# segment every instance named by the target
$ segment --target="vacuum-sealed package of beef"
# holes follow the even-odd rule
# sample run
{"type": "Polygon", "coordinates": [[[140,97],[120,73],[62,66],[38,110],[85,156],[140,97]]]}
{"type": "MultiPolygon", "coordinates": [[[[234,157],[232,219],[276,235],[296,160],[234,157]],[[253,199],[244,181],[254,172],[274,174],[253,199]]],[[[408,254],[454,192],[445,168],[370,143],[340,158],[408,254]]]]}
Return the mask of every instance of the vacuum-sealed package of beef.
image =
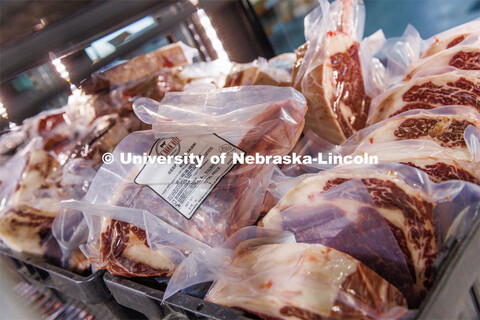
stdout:
{"type": "MultiPolygon", "coordinates": [[[[284,86],[290,86],[291,82],[291,74],[288,70],[288,61],[281,61],[280,55],[277,60],[270,62],[264,58],[260,57],[252,62],[243,64],[239,63],[234,63],[231,68],[229,73],[225,81],[225,87],[229,87],[251,85],[261,85],[284,86]]],[[[276,57],[271,59],[278,58],[276,57]]]]}
{"type": "Polygon", "coordinates": [[[32,139],[22,147],[17,146],[17,152],[7,159],[0,167],[0,210],[3,209],[9,205],[11,197],[17,190],[18,183],[22,176],[29,155],[33,150],[41,148],[43,141],[40,137],[32,139]]]}
{"type": "Polygon", "coordinates": [[[156,50],[134,58],[130,60],[122,62],[112,67],[108,67],[101,70],[92,75],[92,78],[82,83],[82,89],[87,93],[91,94],[106,89],[112,89],[118,85],[142,79],[149,76],[152,76],[162,69],[191,64],[194,57],[199,54],[197,50],[186,45],[181,42],[177,42],[160,48],[156,50]]]}
{"type": "Polygon", "coordinates": [[[329,163],[328,158],[360,155],[377,156],[377,161],[407,163],[428,173],[433,181],[444,181],[452,179],[458,179],[476,183],[478,174],[478,162],[480,158],[480,114],[474,109],[463,106],[446,106],[429,110],[419,109],[411,110],[387,119],[359,131],[343,143],[339,145],[332,144],[309,131],[297,144],[293,152],[299,155],[305,155],[321,158],[323,163],[283,165],[282,169],[288,176],[296,176],[306,173],[315,173],[343,163],[329,163]]]}
{"type": "MultiPolygon", "coordinates": [[[[108,164],[104,164],[97,173],[84,200],[93,205],[91,212],[98,205],[122,207],[140,212],[148,212],[145,229],[132,226],[124,221],[108,219],[101,220],[101,225],[88,226],[102,231],[100,237],[107,239],[123,234],[122,241],[104,241],[100,243],[100,252],[125,253],[122,257],[107,255],[98,263],[98,267],[107,267],[112,273],[145,276],[171,274],[171,266],[149,265],[150,248],[156,245],[150,241],[154,239],[162,241],[149,227],[160,221],[207,245],[216,245],[221,243],[230,235],[242,227],[252,225],[256,222],[262,209],[265,193],[274,167],[274,163],[258,163],[242,160],[249,156],[280,156],[288,154],[295,144],[302,131],[306,106],[303,96],[292,88],[264,86],[245,86],[201,92],[167,93],[161,103],[148,99],[138,99],[134,104],[134,110],[141,120],[152,125],[152,130],[132,133],[121,142],[112,154],[108,164]],[[130,255],[124,250],[135,245],[138,255],[130,255]],[[177,158],[178,162],[165,163],[168,156],[177,158]],[[143,268],[129,268],[141,261],[143,268]],[[108,266],[115,264],[115,269],[108,266]]],[[[81,206],[76,205],[75,209],[82,211],[81,206]]]]}
{"type": "Polygon", "coordinates": [[[413,109],[425,109],[427,110],[450,105],[457,105],[466,106],[480,112],[480,70],[466,72],[456,68],[447,66],[438,68],[426,69],[416,74],[410,80],[399,83],[375,98],[372,103],[367,123],[371,125],[385,119],[413,109]]]}
{"type": "Polygon", "coordinates": [[[0,154],[7,156],[11,156],[28,144],[32,139],[41,138],[43,144],[42,148],[47,151],[57,151],[78,137],[78,136],[89,124],[94,118],[93,116],[83,113],[81,109],[68,105],[58,109],[44,111],[32,117],[25,119],[22,123],[0,137],[0,154]],[[70,125],[75,122],[75,126],[70,125]]]}
{"type": "MultiPolygon", "coordinates": [[[[406,140],[375,144],[360,144],[352,155],[352,157],[368,155],[370,157],[376,157],[379,162],[394,162],[408,165],[426,172],[431,180],[435,182],[440,182],[452,180],[461,180],[466,181],[480,185],[480,163],[476,161],[459,160],[451,156],[449,149],[427,141],[421,140],[406,140]]],[[[480,139],[480,131],[477,135],[480,139]]]]}
{"type": "Polygon", "coordinates": [[[344,144],[344,149],[352,150],[356,145],[364,143],[371,144],[386,143],[384,142],[407,140],[423,140],[435,143],[442,147],[447,148],[452,157],[461,160],[471,160],[474,153],[473,149],[469,147],[469,137],[465,137],[465,131],[470,126],[480,129],[480,113],[474,108],[458,105],[444,106],[432,109],[422,109],[410,110],[379,122],[360,131],[344,144]]]}
{"type": "Polygon", "coordinates": [[[391,318],[403,315],[406,310],[406,304],[403,296],[397,289],[359,261],[346,254],[324,245],[318,244],[296,243],[295,238],[290,232],[272,230],[255,227],[248,227],[240,230],[219,247],[197,249],[183,261],[170,280],[165,294],[165,298],[184,288],[203,282],[214,281],[205,298],[209,301],[244,311],[263,319],[287,319],[296,318],[373,319],[385,317],[391,318]]]}
{"type": "Polygon", "coordinates": [[[363,72],[362,60],[366,62],[370,59],[362,59],[360,49],[360,42],[362,38],[365,13],[364,6],[357,1],[336,1],[331,4],[322,0],[317,8],[305,18],[305,36],[307,40],[307,47],[303,56],[298,55],[303,60],[292,84],[305,95],[309,107],[306,117],[306,129],[311,130],[321,137],[334,143],[340,143],[351,135],[365,126],[371,99],[367,94],[366,84],[372,84],[371,80],[367,82],[362,78],[368,74],[363,72]]]}
{"type": "Polygon", "coordinates": [[[412,308],[417,307],[434,281],[434,273],[433,264],[450,228],[459,216],[465,225],[477,217],[480,204],[480,187],[468,182],[454,180],[436,184],[431,181],[426,173],[411,166],[392,163],[380,163],[376,165],[357,165],[341,166],[315,174],[306,175],[295,178],[290,189],[261,221],[261,225],[266,228],[293,232],[298,242],[320,243],[344,252],[361,261],[399,289],[404,294],[412,308]]]}
{"type": "Polygon", "coordinates": [[[425,62],[429,64],[421,67],[421,69],[451,65],[459,69],[464,69],[467,73],[472,69],[468,67],[468,61],[474,62],[477,54],[474,48],[465,47],[452,55],[448,52],[443,59],[442,55],[438,55],[434,60],[426,59],[440,53],[453,47],[472,44],[476,44],[475,35],[480,29],[480,20],[478,19],[472,21],[450,29],[435,35],[428,39],[423,40],[417,30],[409,24],[401,36],[386,39],[373,54],[384,65],[384,81],[381,85],[384,91],[405,79],[411,78],[416,71],[416,66],[425,62]]]}
{"type": "Polygon", "coordinates": [[[446,67],[453,67],[463,71],[463,73],[473,75],[478,75],[478,71],[480,70],[480,32],[476,31],[457,44],[424,58],[417,60],[410,65],[408,74],[405,76],[405,80],[411,79],[416,74],[428,69],[446,67]]]}
{"type": "MultiPolygon", "coordinates": [[[[12,250],[40,255],[48,258],[58,264],[63,263],[64,267],[82,272],[89,267],[89,263],[76,247],[71,245],[68,250],[64,250],[62,241],[66,235],[65,229],[61,234],[53,231],[59,223],[63,225],[64,220],[71,215],[56,204],[60,201],[68,199],[82,199],[86,192],[104,153],[112,151],[118,142],[127,135],[132,128],[132,120],[113,114],[100,117],[91,122],[87,119],[78,122],[72,115],[68,116],[70,106],[53,113],[44,114],[35,121],[26,122],[30,131],[39,131],[42,136],[31,139],[25,148],[21,149],[8,161],[0,169],[2,208],[0,216],[0,240],[12,250]],[[61,134],[68,131],[68,136],[61,134]]],[[[133,122],[141,122],[136,117],[133,122]]]]}
{"type": "Polygon", "coordinates": [[[477,19],[455,27],[435,35],[432,37],[424,41],[423,47],[426,47],[422,54],[421,58],[425,58],[447,49],[448,49],[459,44],[468,37],[473,34],[480,30],[480,20],[478,17],[477,19]]]}

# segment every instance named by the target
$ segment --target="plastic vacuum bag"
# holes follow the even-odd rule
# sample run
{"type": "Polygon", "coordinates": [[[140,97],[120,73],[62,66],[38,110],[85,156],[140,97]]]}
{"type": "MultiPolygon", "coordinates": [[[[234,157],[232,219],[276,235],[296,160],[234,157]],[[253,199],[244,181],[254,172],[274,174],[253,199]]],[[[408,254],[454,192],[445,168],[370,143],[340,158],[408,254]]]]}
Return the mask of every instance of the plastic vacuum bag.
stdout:
{"type": "Polygon", "coordinates": [[[375,56],[380,60],[385,67],[384,83],[383,84],[383,92],[399,82],[401,82],[407,72],[410,65],[419,59],[421,52],[422,44],[422,40],[419,33],[412,25],[408,25],[401,37],[387,38],[380,48],[375,52],[375,56]]]}
{"type": "MultiPolygon", "coordinates": [[[[408,158],[432,161],[436,158],[441,158],[453,164],[470,167],[475,171],[478,171],[476,167],[479,160],[480,120],[480,114],[472,108],[461,106],[447,106],[428,110],[419,109],[408,111],[375,124],[359,131],[340,145],[334,145],[316,135],[312,132],[308,132],[292,151],[299,155],[308,155],[319,159],[321,154],[322,160],[327,161],[329,155],[333,157],[367,153],[380,156],[380,161],[401,162],[410,162],[408,158]]],[[[283,165],[282,170],[289,176],[297,176],[304,173],[313,173],[333,167],[336,164],[328,163],[314,163],[310,165],[283,165]]]]}
{"type": "MultiPolygon", "coordinates": [[[[410,139],[431,141],[450,150],[452,157],[461,160],[472,160],[472,155],[476,153],[473,147],[469,147],[471,134],[467,136],[463,135],[469,126],[480,128],[480,113],[474,109],[466,106],[443,106],[429,110],[421,109],[411,110],[379,122],[360,131],[344,144],[344,150],[352,151],[352,147],[358,144],[365,143],[371,144],[410,139]]],[[[469,132],[474,129],[468,129],[469,132]]]]}
{"type": "Polygon", "coordinates": [[[442,50],[435,54],[422,59],[417,60],[410,65],[408,72],[404,79],[407,80],[412,78],[417,73],[428,69],[446,67],[454,67],[461,70],[464,73],[469,75],[478,76],[478,63],[476,60],[480,51],[479,44],[480,46],[480,32],[478,32],[471,34],[462,41],[455,45],[447,49],[442,50]]]}
{"type": "Polygon", "coordinates": [[[86,244],[81,244],[80,248],[84,254],[92,263],[95,269],[107,268],[110,272],[127,276],[171,276],[176,267],[193,249],[207,246],[153,216],[147,211],[129,208],[97,204],[93,205],[84,201],[67,200],[60,203],[63,207],[83,212],[88,229],[88,240],[86,244]]]}
{"type": "Polygon", "coordinates": [[[426,50],[423,50],[422,59],[433,55],[441,51],[452,47],[459,44],[469,36],[474,33],[478,32],[480,29],[480,18],[477,19],[447,30],[436,35],[424,41],[423,46],[426,50]]]}
{"type": "Polygon", "coordinates": [[[207,294],[206,300],[251,313],[261,318],[285,319],[304,313],[316,318],[329,317],[340,318],[375,318],[404,314],[405,300],[399,291],[358,261],[345,254],[331,248],[317,244],[295,243],[295,239],[291,233],[252,227],[248,227],[237,232],[221,246],[213,248],[195,250],[179,267],[171,279],[163,297],[167,298],[182,288],[207,281],[215,281],[207,294]]]}
{"type": "Polygon", "coordinates": [[[336,1],[330,4],[325,0],[321,0],[319,6],[305,18],[305,36],[307,40],[307,48],[303,56],[300,55],[302,62],[294,81],[294,87],[300,90],[305,95],[309,107],[306,117],[306,129],[311,130],[323,138],[334,143],[340,143],[365,125],[371,99],[366,92],[375,92],[374,88],[367,90],[365,84],[373,85],[374,81],[370,79],[366,81],[362,78],[370,73],[364,72],[362,62],[371,61],[372,52],[369,45],[365,43],[365,57],[362,57],[360,42],[362,38],[365,14],[364,6],[358,1],[336,1]]]}
{"type": "Polygon", "coordinates": [[[199,62],[188,65],[182,68],[178,72],[178,77],[184,85],[184,90],[188,90],[188,88],[194,85],[203,84],[213,84],[217,89],[223,87],[225,83],[228,72],[231,66],[231,62],[218,59],[217,60],[205,62],[199,62]]]}
{"type": "Polygon", "coordinates": [[[480,97],[478,92],[475,88],[480,84],[480,70],[476,76],[474,71],[469,71],[467,75],[465,71],[449,66],[422,70],[417,73],[409,80],[397,84],[375,98],[372,102],[367,123],[371,125],[385,119],[413,109],[432,109],[449,105],[461,105],[480,111],[480,97]]]}
{"type": "MultiPolygon", "coordinates": [[[[458,216],[463,216],[463,224],[468,225],[478,214],[480,195],[480,187],[464,181],[449,181],[438,184],[431,181],[426,173],[409,166],[391,163],[381,163],[377,165],[342,166],[313,175],[307,175],[295,178],[295,183],[279,202],[263,219],[261,223],[264,227],[295,232],[298,241],[307,241],[332,244],[337,243],[335,248],[350,254],[364,263],[400,289],[405,295],[411,307],[417,307],[433,282],[433,263],[437,255],[437,248],[441,248],[452,223],[458,216]],[[408,274],[392,271],[405,269],[401,259],[393,259],[385,253],[394,253],[391,242],[362,239],[370,232],[368,227],[379,223],[378,219],[368,220],[376,215],[375,210],[382,216],[399,245],[414,285],[399,276],[408,277],[408,274]],[[367,213],[372,204],[357,185],[343,186],[355,179],[361,179],[373,201],[373,210],[367,213]],[[373,247],[368,249],[355,251],[357,247],[351,244],[369,244],[373,247]],[[347,228],[343,215],[356,223],[352,225],[354,229],[347,228]],[[394,261],[395,268],[385,266],[385,261],[394,261]],[[324,218],[332,216],[339,217],[339,220],[324,218]],[[356,195],[352,202],[352,194],[356,195]]],[[[389,234],[383,231],[376,236],[389,234]]]]}
{"type": "MultiPolygon", "coordinates": [[[[233,164],[232,153],[247,155],[284,155],[291,151],[303,128],[303,119],[306,106],[303,98],[295,89],[264,86],[243,87],[215,90],[204,93],[195,92],[167,93],[161,103],[148,99],[137,99],[133,108],[141,120],[152,125],[154,130],[132,133],[120,143],[112,154],[113,162],[102,166],[97,173],[84,200],[94,207],[100,205],[121,207],[150,212],[153,222],[146,224],[147,228],[157,219],[208,245],[220,244],[231,234],[242,227],[255,224],[261,211],[265,194],[274,165],[258,164],[233,164]],[[190,164],[164,165],[156,163],[144,164],[133,161],[133,157],[148,155],[203,155],[208,156],[200,167],[190,164]],[[228,157],[224,164],[216,165],[209,161],[211,155],[220,155],[223,151],[228,157]],[[125,161],[130,154],[132,162],[125,161]]],[[[134,270],[122,264],[120,274],[127,271],[129,275],[145,276],[141,269],[134,270]]],[[[129,245],[127,240],[112,243],[112,250],[129,245]]],[[[98,265],[108,267],[108,261],[100,261],[98,265]]],[[[108,222],[100,233],[107,233],[108,222]]],[[[155,237],[147,229],[147,237],[155,237]]],[[[138,245],[142,248],[146,246],[138,240],[138,245]]],[[[114,273],[119,270],[108,269],[114,273]]],[[[121,225],[128,230],[132,228],[121,225]]]]}
{"type": "Polygon", "coordinates": [[[21,179],[23,174],[29,153],[38,148],[42,145],[42,139],[38,137],[31,140],[23,147],[19,150],[0,167],[0,211],[9,205],[12,195],[16,190],[17,186],[21,179]]]}
{"type": "Polygon", "coordinates": [[[284,86],[290,86],[291,82],[291,73],[283,68],[286,67],[276,67],[274,63],[267,62],[266,58],[259,57],[259,58],[249,63],[239,64],[241,63],[234,63],[231,68],[229,73],[225,81],[225,87],[243,86],[252,85],[261,85],[284,86]]]}
{"type": "Polygon", "coordinates": [[[412,64],[416,64],[433,55],[460,44],[469,37],[480,30],[480,20],[478,19],[472,21],[440,33],[424,41],[418,32],[412,25],[408,25],[402,36],[385,39],[386,40],[378,50],[374,51],[374,56],[381,61],[385,68],[385,74],[383,86],[384,91],[402,81],[409,71],[412,64]]]}
{"type": "Polygon", "coordinates": [[[352,155],[354,157],[368,155],[368,157],[375,157],[381,162],[393,162],[405,164],[419,169],[427,173],[430,179],[435,182],[440,182],[452,180],[461,180],[466,181],[480,185],[480,163],[466,160],[459,160],[452,156],[449,149],[439,146],[438,144],[423,140],[406,140],[373,144],[360,144],[352,155]]]}
{"type": "Polygon", "coordinates": [[[184,66],[192,63],[194,57],[198,55],[198,51],[186,45],[181,42],[177,42],[163,47],[132,59],[100,70],[93,74],[92,78],[82,83],[82,89],[87,93],[91,94],[106,89],[112,89],[119,85],[142,79],[146,77],[153,76],[163,68],[171,68],[177,66],[184,66]]]}
{"type": "MultiPolygon", "coordinates": [[[[80,252],[79,247],[87,241],[88,229],[84,218],[82,212],[65,208],[58,208],[60,209],[52,224],[52,233],[58,244],[62,253],[61,263],[66,269],[81,270],[86,270],[90,264],[80,252]]],[[[68,190],[70,199],[83,199],[96,172],[91,162],[81,158],[68,161],[63,167],[62,178],[62,185],[68,190]]]]}

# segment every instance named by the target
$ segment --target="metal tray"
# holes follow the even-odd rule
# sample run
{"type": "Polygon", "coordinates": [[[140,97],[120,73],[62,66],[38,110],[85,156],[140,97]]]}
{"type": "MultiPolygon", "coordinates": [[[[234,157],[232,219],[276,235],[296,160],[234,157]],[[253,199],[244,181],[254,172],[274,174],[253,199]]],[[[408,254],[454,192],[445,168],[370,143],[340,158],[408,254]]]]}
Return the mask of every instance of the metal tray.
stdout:
{"type": "Polygon", "coordinates": [[[82,276],[49,263],[43,258],[24,253],[20,253],[4,248],[0,248],[0,254],[12,258],[18,267],[17,272],[30,283],[54,289],[70,297],[88,304],[96,304],[108,300],[111,296],[103,281],[103,275],[104,271],[99,271],[87,276],[82,276]]]}

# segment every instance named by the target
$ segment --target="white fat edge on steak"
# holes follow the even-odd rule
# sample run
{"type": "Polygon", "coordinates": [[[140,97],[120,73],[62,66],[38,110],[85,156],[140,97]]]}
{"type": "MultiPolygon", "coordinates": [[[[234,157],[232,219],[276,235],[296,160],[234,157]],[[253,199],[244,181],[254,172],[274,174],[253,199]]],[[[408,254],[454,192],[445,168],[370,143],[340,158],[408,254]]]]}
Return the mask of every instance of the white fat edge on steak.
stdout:
{"type": "MultiPolygon", "coordinates": [[[[393,116],[396,113],[408,104],[418,102],[416,101],[408,102],[403,100],[403,95],[409,91],[413,87],[422,85],[429,82],[437,86],[446,87],[447,83],[454,82],[462,78],[475,84],[480,85],[480,72],[476,71],[456,70],[441,74],[435,74],[430,76],[416,77],[402,83],[387,94],[378,96],[372,103],[372,110],[367,124],[373,124],[393,116]]],[[[429,104],[437,107],[444,106],[444,104],[434,104],[431,102],[426,102],[429,104]]]]}
{"type": "MultiPolygon", "coordinates": [[[[462,52],[472,52],[476,53],[480,52],[480,48],[477,42],[476,44],[462,45],[457,45],[445,50],[439,52],[435,54],[424,59],[421,59],[417,61],[410,66],[410,72],[406,75],[405,79],[410,79],[417,73],[423,70],[434,68],[449,66],[451,60],[457,53],[462,52]]],[[[478,70],[462,70],[466,73],[478,74],[478,70]]]]}
{"type": "MultiPolygon", "coordinates": [[[[425,192],[419,188],[414,188],[409,185],[402,179],[391,172],[372,171],[358,170],[358,168],[340,167],[339,168],[319,174],[307,176],[296,184],[263,219],[263,223],[267,225],[270,217],[278,214],[282,211],[290,207],[303,202],[312,197],[318,196],[324,191],[327,181],[340,178],[347,179],[369,179],[376,178],[385,181],[393,182],[409,196],[421,200],[429,201],[431,197],[425,192]]],[[[392,209],[386,208],[376,207],[383,217],[402,231],[406,239],[409,239],[409,226],[402,211],[396,208],[392,209]]],[[[425,260],[422,258],[423,252],[414,247],[413,241],[407,241],[407,248],[412,256],[413,264],[415,269],[416,277],[417,289],[421,291],[423,281],[425,278],[425,260]]],[[[428,244],[424,242],[420,243],[421,247],[429,246],[432,250],[436,252],[436,247],[435,238],[433,237],[428,244]]],[[[433,221],[424,221],[426,228],[434,232],[433,221]]]]}
{"type": "MultiPolygon", "coordinates": [[[[453,47],[452,41],[456,40],[460,37],[465,38],[472,34],[472,33],[480,31],[480,20],[475,20],[450,29],[440,33],[432,37],[429,41],[434,41],[424,52],[421,58],[425,58],[435,54],[441,51],[448,49],[447,47],[453,47]]],[[[457,46],[460,42],[456,44],[457,46]]]]}
{"type": "Polygon", "coordinates": [[[48,212],[58,212],[58,209],[53,211],[53,205],[59,201],[65,194],[57,184],[61,180],[62,170],[56,158],[41,149],[31,150],[28,156],[22,176],[18,182],[17,187],[11,198],[10,203],[12,205],[28,204],[33,207],[48,212]],[[46,191],[39,194],[40,189],[46,191]]]}
{"type": "Polygon", "coordinates": [[[344,53],[357,42],[353,38],[341,32],[333,32],[331,36],[327,35],[324,37],[325,43],[320,54],[323,61],[307,72],[302,84],[302,91],[309,101],[307,113],[305,119],[305,129],[314,131],[319,136],[333,143],[339,144],[347,138],[343,132],[340,124],[334,111],[334,107],[338,107],[348,123],[352,114],[349,106],[346,106],[341,100],[334,102],[333,98],[343,90],[343,86],[335,87],[334,76],[330,59],[331,56],[337,53],[344,53]],[[336,105],[332,105],[332,100],[336,105]]]}
{"type": "MultiPolygon", "coordinates": [[[[428,119],[437,120],[436,124],[432,126],[431,131],[435,134],[442,134],[447,127],[455,120],[459,122],[466,121],[472,123],[475,127],[480,128],[480,114],[472,108],[460,106],[456,106],[459,112],[456,114],[446,114],[433,113],[426,111],[421,111],[415,114],[403,115],[399,115],[395,117],[387,119],[375,125],[375,129],[368,128],[364,129],[364,132],[372,131],[365,135],[360,130],[356,136],[352,136],[351,141],[357,145],[366,144],[373,144],[384,143],[393,141],[408,140],[420,140],[431,141],[441,146],[441,142],[427,134],[422,136],[408,139],[404,139],[395,135],[395,131],[408,119],[428,119]]],[[[469,160],[473,157],[465,144],[457,146],[448,146],[448,153],[457,160],[469,160]]]]}
{"type": "Polygon", "coordinates": [[[330,316],[342,284],[348,277],[357,271],[357,261],[345,254],[322,245],[312,245],[297,243],[291,244],[272,244],[260,246],[233,259],[233,269],[239,271],[239,281],[220,280],[216,282],[207,295],[206,299],[215,303],[233,307],[239,307],[265,315],[287,319],[296,319],[296,317],[288,317],[280,313],[281,307],[290,306],[310,311],[321,315],[330,316]]]}
{"type": "MultiPolygon", "coordinates": [[[[360,155],[366,153],[370,156],[377,156],[379,161],[384,162],[393,162],[407,164],[412,164],[422,170],[428,166],[432,167],[438,164],[443,164],[465,171],[478,181],[480,181],[480,170],[477,164],[470,161],[471,157],[461,160],[462,154],[449,148],[442,147],[434,143],[424,142],[415,140],[403,141],[369,144],[363,143],[358,146],[355,152],[351,156],[360,155]]],[[[437,182],[441,182],[438,177],[433,176],[429,174],[431,180],[437,182]]]]}
{"type": "MultiPolygon", "coordinates": [[[[47,249],[42,244],[42,239],[39,234],[42,225],[37,225],[33,226],[28,224],[32,222],[30,217],[16,214],[17,210],[27,213],[45,217],[48,219],[52,219],[56,216],[57,212],[50,212],[37,210],[37,209],[25,206],[20,206],[16,207],[9,207],[1,213],[4,215],[0,221],[0,240],[9,248],[15,251],[22,252],[26,252],[38,255],[43,255],[47,249]]],[[[36,222],[43,224],[42,220],[36,220],[36,222]]]]}

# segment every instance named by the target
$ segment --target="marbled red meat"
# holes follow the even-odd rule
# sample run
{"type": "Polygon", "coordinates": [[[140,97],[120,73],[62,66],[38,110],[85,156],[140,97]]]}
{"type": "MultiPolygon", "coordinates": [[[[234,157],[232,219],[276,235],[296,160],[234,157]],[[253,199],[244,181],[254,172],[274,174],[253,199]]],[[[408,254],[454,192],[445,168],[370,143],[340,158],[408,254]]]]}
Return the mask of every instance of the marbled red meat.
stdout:
{"type": "Polygon", "coordinates": [[[414,167],[423,171],[427,173],[432,181],[441,182],[451,180],[461,180],[473,183],[480,185],[480,181],[471,174],[465,170],[457,167],[440,162],[431,165],[419,166],[411,162],[401,163],[414,167]]]}
{"type": "Polygon", "coordinates": [[[365,127],[371,99],[366,94],[362,76],[361,66],[359,56],[359,44],[355,43],[345,52],[340,52],[333,55],[330,58],[333,74],[334,86],[343,89],[336,91],[336,95],[332,97],[332,104],[334,112],[341,125],[342,131],[347,138],[352,135],[354,131],[357,131],[365,127]],[[344,115],[338,105],[339,100],[350,108],[352,114],[344,115]]]}
{"type": "Polygon", "coordinates": [[[395,136],[400,139],[416,139],[428,136],[434,140],[439,142],[442,146],[448,147],[467,146],[463,136],[465,129],[469,126],[474,124],[465,120],[460,121],[456,120],[452,120],[449,124],[440,131],[436,126],[440,121],[439,119],[429,118],[410,118],[401,123],[394,132],[395,136]]]}
{"type": "Polygon", "coordinates": [[[468,52],[460,51],[453,56],[449,63],[449,65],[457,68],[463,70],[480,70],[480,52],[468,52]]]}
{"type": "Polygon", "coordinates": [[[454,82],[447,82],[445,86],[436,85],[431,82],[427,82],[420,85],[413,85],[402,97],[403,101],[410,103],[419,102],[436,105],[462,105],[475,107],[480,112],[480,84],[476,84],[462,77],[454,82]]]}
{"type": "MultiPolygon", "coordinates": [[[[389,209],[400,209],[407,220],[409,228],[407,241],[405,236],[401,230],[397,227],[392,229],[405,257],[408,266],[411,271],[416,271],[412,263],[413,259],[410,250],[406,245],[406,241],[413,245],[416,250],[422,250],[426,268],[425,271],[426,278],[423,282],[423,286],[428,290],[431,286],[433,282],[432,264],[435,259],[437,254],[436,249],[430,246],[434,238],[433,230],[427,227],[424,221],[433,221],[433,205],[426,201],[420,200],[414,197],[410,197],[403,189],[391,181],[374,178],[361,179],[377,207],[389,209]]],[[[337,179],[327,181],[325,186],[326,190],[344,182],[348,181],[348,179],[337,179]]],[[[417,281],[415,272],[411,274],[415,282],[417,281]]],[[[426,291],[419,293],[424,297],[426,291]]]]}
{"type": "Polygon", "coordinates": [[[466,37],[468,35],[463,34],[459,36],[454,39],[449,43],[448,44],[446,48],[447,48],[447,49],[452,47],[458,44],[463,41],[466,37]]]}
{"type": "Polygon", "coordinates": [[[101,258],[106,264],[106,268],[115,274],[120,274],[124,276],[162,277],[171,275],[171,269],[160,269],[154,268],[151,264],[147,264],[130,258],[125,253],[126,247],[135,243],[140,243],[148,248],[145,231],[133,225],[117,220],[110,220],[110,224],[106,228],[106,229],[101,235],[101,258]]]}
{"type": "Polygon", "coordinates": [[[376,98],[373,104],[373,108],[368,120],[368,124],[373,124],[385,119],[413,109],[431,109],[450,105],[465,106],[480,111],[480,78],[472,74],[465,74],[465,72],[460,70],[455,70],[446,73],[429,75],[412,79],[401,84],[376,98]]]}
{"type": "Polygon", "coordinates": [[[428,194],[407,184],[404,180],[387,170],[378,172],[372,166],[362,170],[354,167],[339,168],[303,178],[294,186],[261,221],[265,228],[289,230],[302,240],[322,243],[329,238],[339,240],[328,244],[340,250],[344,250],[371,267],[389,281],[396,284],[407,297],[411,306],[417,305],[433,283],[432,264],[437,254],[436,242],[433,223],[433,205],[428,194]],[[351,191],[336,188],[353,179],[361,180],[374,204],[370,204],[363,195],[360,200],[353,201],[347,197],[351,191]],[[326,192],[340,197],[329,200],[326,192]],[[346,221],[354,221],[353,227],[346,228],[346,221]],[[393,242],[387,243],[388,236],[383,232],[388,232],[393,242]],[[384,223],[384,228],[379,226],[372,228],[377,223],[384,223]],[[399,250],[395,258],[391,255],[394,250],[399,250]],[[351,239],[343,244],[342,239],[351,239]],[[403,266],[399,259],[407,263],[403,266]],[[345,217],[340,219],[343,210],[345,217]],[[367,248],[376,248],[368,252],[367,248]],[[404,272],[398,271],[405,267],[404,272]]]}

